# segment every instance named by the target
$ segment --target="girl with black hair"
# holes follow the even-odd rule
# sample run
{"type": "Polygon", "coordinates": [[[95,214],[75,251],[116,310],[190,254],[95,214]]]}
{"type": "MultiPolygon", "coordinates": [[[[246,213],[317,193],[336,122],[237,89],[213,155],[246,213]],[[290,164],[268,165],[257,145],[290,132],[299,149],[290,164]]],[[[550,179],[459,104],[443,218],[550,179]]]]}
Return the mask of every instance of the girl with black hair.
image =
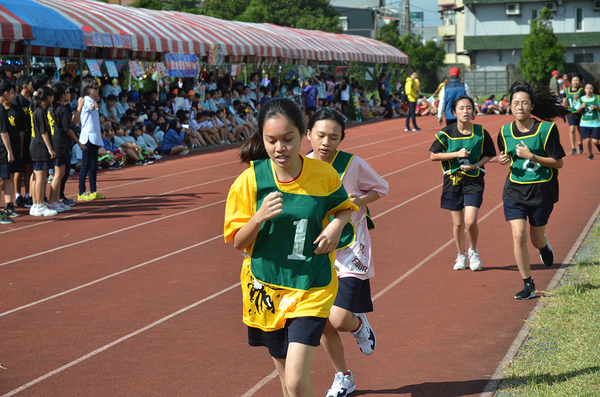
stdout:
{"type": "Polygon", "coordinates": [[[598,95],[598,82],[594,83],[587,83],[584,88],[585,94],[578,99],[579,107],[576,112],[581,115],[580,126],[579,124],[582,143],[588,149],[589,155],[587,160],[591,160],[595,157],[592,152],[592,142],[600,152],[600,121],[599,117],[600,105],[600,98],[598,95]]]}
{"type": "Polygon", "coordinates": [[[310,380],[312,362],[337,291],[337,278],[333,267],[334,253],[352,209],[358,209],[349,199],[337,173],[329,164],[301,156],[300,149],[305,129],[304,116],[296,104],[289,99],[273,99],[262,108],[258,116],[258,132],[245,142],[240,150],[240,159],[251,166],[236,179],[229,192],[226,207],[224,233],[226,243],[232,241],[235,248],[246,252],[241,277],[243,296],[243,321],[248,327],[248,338],[250,346],[267,346],[279,374],[284,396],[314,396],[310,380]]]}
{"type": "Polygon", "coordinates": [[[162,146],[163,154],[168,155],[187,155],[189,151],[186,145],[183,140],[185,136],[185,131],[181,129],[181,125],[179,119],[175,118],[170,121],[168,129],[163,139],[162,146]]]}
{"type": "Polygon", "coordinates": [[[367,319],[366,313],[374,311],[371,297],[370,280],[374,275],[374,268],[369,230],[373,225],[367,205],[388,194],[389,184],[363,159],[353,154],[336,150],[345,136],[345,124],[341,114],[332,109],[324,108],[315,113],[309,122],[307,135],[313,150],[307,157],[321,160],[332,165],[337,172],[351,201],[359,207],[359,211],[351,213],[351,222],[354,227],[356,238],[347,246],[336,252],[334,265],[338,276],[338,291],[321,340],[336,372],[332,386],[327,393],[327,397],[335,397],[348,394],[355,390],[355,383],[352,372],[347,368],[340,332],[350,332],[357,342],[362,353],[368,355],[374,352],[376,344],[375,334],[367,319]]]}
{"type": "Polygon", "coordinates": [[[567,116],[569,127],[570,140],[572,149],[571,151],[571,155],[577,154],[577,146],[579,150],[579,154],[583,154],[583,146],[581,140],[580,124],[581,114],[577,112],[577,106],[579,98],[584,95],[581,85],[581,81],[579,75],[573,75],[571,78],[571,85],[565,91],[565,96],[563,99],[563,104],[570,112],[567,116]],[[576,145],[577,132],[579,131],[580,135],[580,140],[576,145]]]}
{"type": "Polygon", "coordinates": [[[562,168],[565,154],[560,142],[558,127],[550,121],[558,117],[564,118],[571,112],[561,105],[556,94],[547,87],[535,87],[525,82],[515,82],[509,89],[512,116],[516,120],[502,127],[497,141],[500,152],[499,163],[511,167],[503,191],[504,212],[506,221],[510,222],[513,238],[515,260],[524,283],[523,289],[515,295],[516,299],[526,300],[535,297],[535,286],[531,277],[529,252],[527,246],[527,219],[530,225],[530,238],[534,247],[538,248],[541,260],[546,267],[552,267],[554,260],[554,255],[544,231],[554,205],[558,200],[558,169],[562,168]],[[543,121],[530,117],[535,116],[543,121]]]}
{"type": "Polygon", "coordinates": [[[52,216],[57,215],[57,211],[47,207],[44,203],[45,190],[47,182],[48,170],[54,167],[54,160],[56,155],[52,145],[53,125],[49,124],[48,107],[53,103],[54,95],[54,91],[50,87],[43,85],[38,89],[31,102],[32,120],[33,124],[32,133],[32,137],[30,145],[30,152],[33,163],[32,191],[33,199],[33,204],[30,210],[30,215],[35,216],[52,216]]]}
{"type": "Polygon", "coordinates": [[[54,94],[54,103],[49,109],[48,118],[52,126],[52,143],[56,153],[56,157],[54,160],[54,177],[52,181],[48,203],[48,207],[59,212],[63,212],[72,208],[64,203],[60,200],[65,198],[64,191],[69,174],[65,165],[70,164],[72,141],[74,141],[83,151],[87,149],[79,140],[73,131],[74,126],[69,105],[70,101],[70,93],[69,86],[63,82],[57,82],[52,87],[54,94]]]}
{"type": "Polygon", "coordinates": [[[485,186],[484,178],[485,172],[484,165],[492,159],[496,154],[492,138],[483,126],[470,123],[474,116],[474,102],[468,95],[462,95],[451,104],[452,113],[457,117],[457,122],[446,126],[436,135],[436,139],[430,148],[432,161],[440,161],[444,176],[443,187],[441,199],[441,208],[451,211],[453,223],[453,233],[458,253],[454,266],[454,270],[465,270],[468,263],[471,270],[475,271],[481,269],[482,265],[478,252],[477,246],[479,231],[477,219],[479,210],[483,200],[483,193],[485,186]],[[469,245],[468,254],[465,250],[465,226],[469,245]]]}

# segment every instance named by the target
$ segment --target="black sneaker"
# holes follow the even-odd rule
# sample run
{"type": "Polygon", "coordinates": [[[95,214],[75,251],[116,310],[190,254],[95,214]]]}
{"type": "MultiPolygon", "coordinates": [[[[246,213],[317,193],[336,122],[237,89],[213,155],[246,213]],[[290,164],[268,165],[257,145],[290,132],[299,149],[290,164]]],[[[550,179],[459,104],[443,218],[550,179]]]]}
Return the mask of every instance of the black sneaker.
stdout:
{"type": "Polygon", "coordinates": [[[593,160],[594,159],[594,155],[592,154],[590,154],[587,159],[588,160],[593,160]]]}
{"type": "Polygon", "coordinates": [[[543,263],[546,267],[550,267],[553,266],[554,256],[553,250],[552,249],[547,239],[546,237],[546,240],[547,243],[545,247],[538,249],[540,256],[541,259],[543,263]]]}
{"type": "Polygon", "coordinates": [[[143,160],[144,165],[148,165],[153,164],[153,161],[146,159],[143,160]]]}
{"type": "Polygon", "coordinates": [[[582,154],[583,152],[583,147],[581,143],[579,143],[579,154],[582,154]]]}
{"type": "Polygon", "coordinates": [[[22,208],[25,207],[25,200],[23,196],[20,196],[16,198],[15,203],[17,206],[22,208]]]}
{"type": "Polygon", "coordinates": [[[0,213],[0,224],[10,224],[14,223],[14,220],[8,217],[5,213],[1,212],[0,213]]]}
{"type": "Polygon", "coordinates": [[[21,216],[14,208],[14,207],[13,203],[8,203],[5,207],[5,208],[4,212],[5,216],[10,217],[12,218],[21,216]]]}
{"type": "Polygon", "coordinates": [[[71,207],[77,204],[78,203],[73,200],[68,198],[63,198],[65,199],[61,199],[61,202],[66,205],[71,206],[71,207]]]}
{"type": "Polygon", "coordinates": [[[536,297],[535,292],[535,283],[534,285],[533,280],[530,282],[525,283],[522,291],[518,292],[515,296],[516,299],[523,300],[527,300],[536,297]]]}
{"type": "Polygon", "coordinates": [[[27,208],[31,208],[33,205],[33,201],[31,196],[27,198],[25,198],[24,203],[24,207],[27,208]]]}
{"type": "Polygon", "coordinates": [[[146,165],[142,160],[139,160],[135,162],[136,167],[137,166],[146,165]]]}
{"type": "Polygon", "coordinates": [[[121,165],[120,167],[119,163],[115,162],[107,168],[110,170],[117,170],[121,169],[121,165]]]}
{"type": "Polygon", "coordinates": [[[571,155],[575,155],[577,152],[577,150],[576,149],[572,149],[571,151],[571,155]]]}

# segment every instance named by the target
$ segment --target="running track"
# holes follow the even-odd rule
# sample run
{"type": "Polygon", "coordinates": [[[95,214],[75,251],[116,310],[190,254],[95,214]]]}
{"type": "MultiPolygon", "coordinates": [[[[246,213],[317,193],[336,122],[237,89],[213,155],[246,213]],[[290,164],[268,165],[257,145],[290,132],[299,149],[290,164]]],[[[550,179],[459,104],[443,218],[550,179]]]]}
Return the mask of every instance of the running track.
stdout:
{"type": "MultiPolygon", "coordinates": [[[[153,165],[100,173],[99,188],[109,199],[77,205],[71,212],[49,219],[21,217],[12,225],[0,226],[0,364],[0,396],[281,396],[280,386],[266,349],[248,347],[242,318],[239,279],[242,255],[222,240],[224,201],[233,179],[245,168],[236,160],[237,147],[228,148],[195,152],[186,158],[163,160],[153,165]]],[[[429,161],[429,147],[439,127],[434,117],[418,118],[422,132],[404,132],[403,118],[351,128],[340,148],[363,156],[390,184],[390,195],[371,205],[377,227],[373,233],[376,275],[372,282],[375,310],[369,317],[378,337],[376,353],[363,357],[351,336],[345,335],[346,356],[359,387],[353,396],[456,396],[479,395],[485,389],[538,300],[516,301],[513,296],[522,286],[513,258],[510,229],[503,217],[501,194],[507,170],[494,161],[487,166],[486,189],[480,217],[480,251],[484,269],[478,272],[451,270],[456,254],[452,238],[450,214],[438,208],[442,177],[439,164],[429,161]]],[[[600,185],[591,182],[598,169],[597,160],[586,161],[587,155],[568,156],[560,176],[561,200],[555,207],[547,232],[559,262],[568,263],[600,201],[600,185]]],[[[322,349],[318,350],[313,367],[312,380],[317,396],[323,396],[333,380],[333,370],[322,349]]],[[[545,290],[560,266],[547,270],[532,251],[533,278],[539,291],[545,290]]],[[[511,120],[508,116],[487,116],[477,118],[495,138],[501,125],[511,120]]],[[[559,121],[563,142],[568,146],[567,127],[559,121]]],[[[76,194],[76,181],[67,184],[69,194],[76,194]]]]}

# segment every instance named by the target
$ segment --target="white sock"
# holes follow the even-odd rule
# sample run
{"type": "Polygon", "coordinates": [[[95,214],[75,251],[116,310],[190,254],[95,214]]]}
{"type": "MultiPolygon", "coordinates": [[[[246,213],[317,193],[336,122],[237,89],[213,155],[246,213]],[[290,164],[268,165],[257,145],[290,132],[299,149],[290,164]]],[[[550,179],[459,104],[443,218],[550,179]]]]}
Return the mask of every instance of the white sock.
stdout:
{"type": "Polygon", "coordinates": [[[478,249],[477,248],[474,250],[473,250],[469,248],[468,254],[469,253],[470,255],[472,251],[473,252],[478,253],[478,249]]]}
{"type": "Polygon", "coordinates": [[[15,195],[15,199],[17,199],[22,195],[20,193],[16,193],[15,195]]]}

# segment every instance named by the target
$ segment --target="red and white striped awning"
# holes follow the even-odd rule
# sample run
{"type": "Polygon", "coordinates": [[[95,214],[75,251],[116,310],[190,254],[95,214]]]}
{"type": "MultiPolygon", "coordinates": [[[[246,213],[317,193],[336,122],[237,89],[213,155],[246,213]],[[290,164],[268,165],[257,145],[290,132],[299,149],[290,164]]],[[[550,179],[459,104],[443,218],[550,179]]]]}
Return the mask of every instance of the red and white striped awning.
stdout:
{"type": "Polygon", "coordinates": [[[33,39],[32,27],[25,21],[1,5],[0,6],[0,42],[5,43],[13,43],[33,39]]]}

